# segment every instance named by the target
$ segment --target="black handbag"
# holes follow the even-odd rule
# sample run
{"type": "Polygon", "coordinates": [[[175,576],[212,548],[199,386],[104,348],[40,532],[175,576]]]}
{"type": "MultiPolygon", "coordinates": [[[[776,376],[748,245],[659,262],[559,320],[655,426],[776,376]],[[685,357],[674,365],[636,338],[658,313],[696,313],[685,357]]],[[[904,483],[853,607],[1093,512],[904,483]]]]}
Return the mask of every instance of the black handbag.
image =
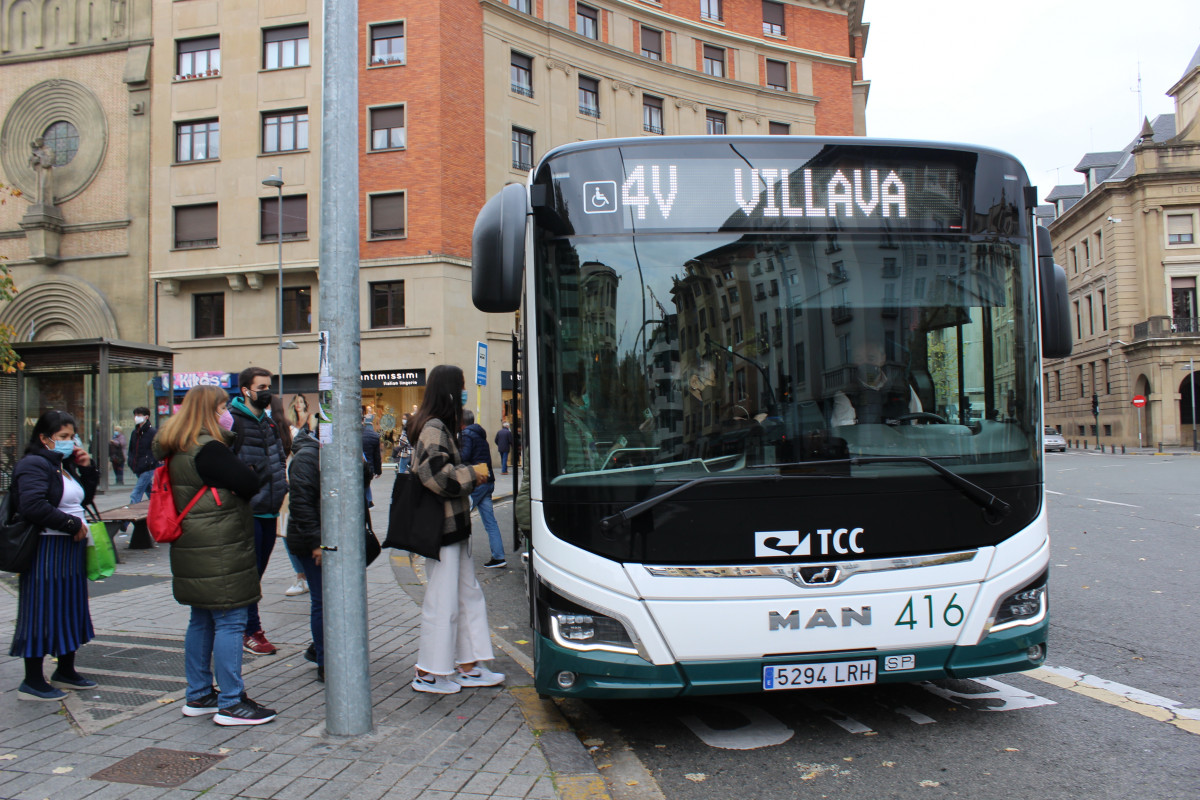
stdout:
{"type": "Polygon", "coordinates": [[[366,566],[370,566],[373,562],[381,553],[381,545],[373,529],[369,509],[366,513],[365,555],[365,562],[366,566]]]}
{"type": "Polygon", "coordinates": [[[444,500],[425,487],[412,472],[397,474],[393,488],[389,516],[389,526],[383,547],[405,550],[436,560],[439,556],[445,517],[444,500]]]}
{"type": "Polygon", "coordinates": [[[37,548],[40,532],[37,526],[22,517],[16,509],[16,485],[13,484],[0,503],[0,571],[19,573],[24,572],[32,564],[37,548]]]}

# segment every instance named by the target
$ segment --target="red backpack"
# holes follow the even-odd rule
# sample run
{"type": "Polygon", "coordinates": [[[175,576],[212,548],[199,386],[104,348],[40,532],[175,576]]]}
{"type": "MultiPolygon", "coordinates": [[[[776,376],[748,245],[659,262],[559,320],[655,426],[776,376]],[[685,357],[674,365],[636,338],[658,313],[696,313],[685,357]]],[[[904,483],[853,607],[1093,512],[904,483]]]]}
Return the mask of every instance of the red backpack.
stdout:
{"type": "Polygon", "coordinates": [[[218,506],[222,505],[216,488],[205,486],[195,495],[182,512],[177,512],[173,498],[168,459],[163,465],[156,468],[151,488],[146,525],[155,542],[168,543],[176,541],[182,534],[182,521],[207,490],[212,490],[214,499],[218,506]]]}

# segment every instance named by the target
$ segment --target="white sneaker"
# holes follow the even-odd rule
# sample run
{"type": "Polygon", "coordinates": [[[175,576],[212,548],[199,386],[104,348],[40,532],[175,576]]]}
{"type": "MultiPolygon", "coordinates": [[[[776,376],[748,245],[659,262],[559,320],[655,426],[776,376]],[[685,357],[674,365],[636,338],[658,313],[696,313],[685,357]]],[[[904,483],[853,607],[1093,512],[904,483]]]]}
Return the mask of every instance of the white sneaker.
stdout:
{"type": "Polygon", "coordinates": [[[477,666],[472,670],[465,672],[457,669],[452,677],[455,682],[466,688],[495,686],[500,684],[504,681],[506,676],[502,673],[493,672],[481,666],[477,666]]]}
{"type": "Polygon", "coordinates": [[[284,592],[286,596],[298,596],[309,592],[309,588],[305,579],[301,578],[284,592]]]}
{"type": "Polygon", "coordinates": [[[461,686],[448,676],[438,675],[429,673],[423,676],[419,675],[413,678],[412,688],[417,691],[438,694],[454,694],[461,691],[461,686]]]}

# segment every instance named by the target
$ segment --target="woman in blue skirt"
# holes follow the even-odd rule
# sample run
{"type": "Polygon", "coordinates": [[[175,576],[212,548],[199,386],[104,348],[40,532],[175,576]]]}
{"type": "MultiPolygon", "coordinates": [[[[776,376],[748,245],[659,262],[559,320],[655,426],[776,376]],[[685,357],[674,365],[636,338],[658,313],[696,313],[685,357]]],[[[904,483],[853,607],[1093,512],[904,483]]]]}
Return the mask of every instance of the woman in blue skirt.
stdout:
{"type": "Polygon", "coordinates": [[[83,507],[91,503],[100,476],[87,451],[75,445],[76,420],[66,412],[50,410],[38,418],[23,457],[14,470],[12,487],[21,515],[41,530],[34,562],[20,575],[17,622],[9,655],[25,660],[25,678],[18,690],[18,700],[53,701],[66,697],[63,688],[76,690],[96,687],[97,683],[80,675],[75,668],[75,651],[94,636],[89,610],[86,571],[87,526],[83,507]],[[42,664],[45,655],[57,656],[58,666],[47,683],[42,664]]]}

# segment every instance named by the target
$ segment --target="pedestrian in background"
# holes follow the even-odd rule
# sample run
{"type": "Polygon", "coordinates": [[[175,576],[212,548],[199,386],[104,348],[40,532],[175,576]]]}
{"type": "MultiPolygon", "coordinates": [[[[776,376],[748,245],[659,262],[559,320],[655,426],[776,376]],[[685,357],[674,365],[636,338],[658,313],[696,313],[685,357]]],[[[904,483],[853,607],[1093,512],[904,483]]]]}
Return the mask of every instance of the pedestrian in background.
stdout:
{"type": "MultiPolygon", "coordinates": [[[[233,450],[237,458],[260,475],[268,475],[270,479],[263,483],[251,501],[256,559],[259,580],[265,571],[275,544],[280,509],[287,493],[285,452],[278,428],[287,422],[281,418],[277,423],[267,412],[271,404],[271,373],[262,367],[248,367],[239,374],[240,395],[228,404],[233,422],[233,450]]],[[[247,652],[263,655],[271,655],[277,652],[276,647],[265,637],[256,600],[248,609],[243,646],[247,652]]]]}
{"type": "Polygon", "coordinates": [[[289,554],[300,566],[310,591],[310,626],[313,644],[310,649],[317,667],[318,680],[324,682],[324,657],[321,530],[320,489],[320,444],[317,438],[306,429],[300,429],[292,445],[292,455],[288,469],[290,510],[287,527],[286,542],[289,554]]]}
{"type": "Polygon", "coordinates": [[[408,432],[412,415],[405,413],[402,419],[401,430],[397,443],[392,455],[397,464],[397,472],[400,474],[407,472],[411,461],[412,451],[412,446],[408,436],[408,432]]]}
{"type": "Polygon", "coordinates": [[[455,438],[461,426],[465,383],[462,369],[451,365],[439,365],[429,372],[424,399],[411,423],[414,452],[411,471],[425,488],[442,498],[446,508],[438,560],[426,559],[427,580],[421,615],[422,619],[416,674],[411,686],[417,691],[440,694],[455,694],[465,687],[493,686],[503,682],[505,676],[478,665],[493,658],[485,600],[470,555],[470,493],[487,479],[463,463],[455,438]]]}
{"type": "Polygon", "coordinates": [[[242,679],[243,639],[249,607],[261,598],[251,500],[271,475],[266,468],[258,472],[235,455],[229,446],[233,441],[233,421],[226,392],[215,386],[198,386],[188,390],[178,413],[169,419],[154,444],[159,458],[168,459],[175,509],[185,508],[198,493],[204,492],[182,522],[182,534],[169,548],[175,601],[192,608],[185,639],[185,670],[188,686],[182,715],[192,717],[213,714],[215,723],[225,726],[256,725],[272,721],[277,714],[247,697],[242,679]]]}
{"type": "MultiPolygon", "coordinates": [[[[293,441],[299,430],[291,425],[291,418],[286,416],[282,397],[273,395],[268,412],[277,428],[286,458],[285,463],[291,459],[293,441]]],[[[293,584],[285,590],[284,594],[289,597],[301,595],[309,591],[302,565],[289,548],[285,548],[295,576],[293,584]]],[[[280,509],[279,524],[277,528],[277,538],[284,538],[287,530],[291,492],[290,482],[289,490],[280,509]]]]}
{"type": "Polygon", "coordinates": [[[506,562],[503,541],[493,508],[493,496],[495,485],[495,478],[491,464],[491,452],[487,441],[485,428],[475,423],[474,414],[469,408],[462,411],[463,427],[460,437],[461,455],[464,464],[471,466],[478,464],[486,465],[487,480],[471,492],[471,507],[479,511],[480,518],[488,535],[491,559],[483,565],[490,569],[506,567],[506,562]]]}
{"type": "MultiPolygon", "coordinates": [[[[372,479],[382,474],[381,444],[379,435],[374,426],[374,415],[371,406],[363,406],[364,415],[362,419],[362,446],[364,457],[369,467],[372,479]]],[[[374,506],[370,484],[368,483],[366,489],[366,500],[369,508],[374,506]]]]}
{"type": "Polygon", "coordinates": [[[508,455],[512,447],[512,434],[508,422],[504,421],[494,440],[501,460],[501,474],[508,474],[508,455]]]}
{"type": "Polygon", "coordinates": [[[123,485],[123,477],[126,460],[125,454],[127,442],[119,426],[116,426],[112,437],[109,443],[109,460],[114,473],[114,477],[116,485],[123,485]]]}
{"type": "Polygon", "coordinates": [[[24,519],[41,529],[32,564],[19,576],[17,619],[9,655],[25,659],[25,677],[18,689],[18,700],[53,701],[65,697],[64,689],[81,690],[97,687],[96,682],[80,675],[75,668],[75,652],[94,636],[90,614],[85,564],[88,532],[84,509],[91,502],[100,477],[87,451],[75,445],[75,420],[69,413],[51,410],[39,416],[24,454],[14,470],[12,487],[19,511],[24,519]],[[42,665],[45,655],[57,656],[58,666],[47,683],[42,665]]]}
{"type": "Polygon", "coordinates": [[[154,470],[158,465],[158,461],[154,458],[151,445],[157,431],[151,424],[149,408],[143,406],[133,409],[135,426],[129,437],[128,456],[128,465],[137,477],[135,485],[130,497],[131,505],[140,502],[144,497],[148,497],[154,470]]]}

